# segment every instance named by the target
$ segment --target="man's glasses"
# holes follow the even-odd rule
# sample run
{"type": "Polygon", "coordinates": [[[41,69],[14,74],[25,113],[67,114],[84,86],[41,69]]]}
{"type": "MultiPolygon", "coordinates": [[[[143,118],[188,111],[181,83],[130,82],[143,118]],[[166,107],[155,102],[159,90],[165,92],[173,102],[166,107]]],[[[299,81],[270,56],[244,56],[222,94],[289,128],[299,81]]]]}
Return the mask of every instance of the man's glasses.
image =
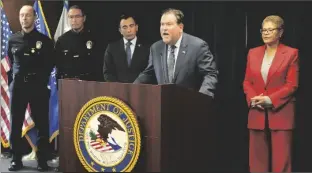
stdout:
{"type": "Polygon", "coordinates": [[[77,19],[83,17],[82,15],[71,15],[67,17],[71,20],[75,18],[77,19]]]}

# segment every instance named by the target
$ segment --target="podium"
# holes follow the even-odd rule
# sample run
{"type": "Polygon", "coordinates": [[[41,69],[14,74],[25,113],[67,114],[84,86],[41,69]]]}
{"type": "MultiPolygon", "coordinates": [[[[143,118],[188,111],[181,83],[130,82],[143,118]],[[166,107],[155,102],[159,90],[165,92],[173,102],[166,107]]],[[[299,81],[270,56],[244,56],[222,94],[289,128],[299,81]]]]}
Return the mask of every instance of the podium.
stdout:
{"type": "Polygon", "coordinates": [[[89,81],[68,80],[63,79],[59,81],[59,114],[60,130],[59,137],[60,143],[59,147],[60,159],[60,172],[86,172],[78,158],[74,147],[73,138],[73,130],[76,117],[82,106],[90,100],[96,97],[103,96],[109,96],[117,98],[121,100],[129,106],[136,114],[141,134],[141,152],[137,163],[133,170],[134,172],[141,171],[155,172],[164,171],[216,171],[217,145],[216,115],[211,97],[195,91],[172,84],[168,85],[156,85],[116,83],[89,81]]]}

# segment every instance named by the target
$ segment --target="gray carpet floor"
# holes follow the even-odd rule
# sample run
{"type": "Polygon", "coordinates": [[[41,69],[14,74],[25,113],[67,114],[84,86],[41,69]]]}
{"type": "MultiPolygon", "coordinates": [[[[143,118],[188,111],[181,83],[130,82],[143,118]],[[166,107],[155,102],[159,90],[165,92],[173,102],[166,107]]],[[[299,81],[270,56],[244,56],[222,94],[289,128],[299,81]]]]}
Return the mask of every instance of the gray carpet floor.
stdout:
{"type": "MultiPolygon", "coordinates": [[[[40,172],[36,170],[37,165],[37,161],[35,160],[26,160],[28,161],[23,161],[24,168],[21,170],[16,172],[40,172]]],[[[0,166],[1,172],[11,172],[7,170],[10,164],[11,159],[9,158],[1,157],[1,161],[0,166]]],[[[53,161],[48,161],[48,166],[49,164],[50,168],[48,172],[57,172],[57,169],[58,163],[57,163],[53,161]]]]}

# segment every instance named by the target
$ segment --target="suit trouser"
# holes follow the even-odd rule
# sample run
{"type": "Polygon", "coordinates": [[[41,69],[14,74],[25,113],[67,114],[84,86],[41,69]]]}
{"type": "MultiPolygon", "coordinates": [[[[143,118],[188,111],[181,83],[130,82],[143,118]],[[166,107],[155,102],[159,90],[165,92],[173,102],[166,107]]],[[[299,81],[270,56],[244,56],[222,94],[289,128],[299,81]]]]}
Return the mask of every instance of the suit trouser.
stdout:
{"type": "Polygon", "coordinates": [[[46,85],[36,79],[30,80],[26,80],[22,77],[15,77],[15,78],[10,85],[11,101],[10,99],[11,121],[11,131],[10,140],[11,148],[13,156],[13,160],[20,161],[22,157],[22,137],[21,139],[22,132],[22,128],[25,117],[25,113],[28,103],[30,104],[30,108],[31,116],[35,124],[35,128],[38,130],[37,145],[37,157],[38,161],[46,161],[46,155],[48,150],[49,144],[49,118],[48,114],[49,102],[49,91],[46,85]]]}
{"type": "Polygon", "coordinates": [[[271,147],[269,144],[265,131],[259,130],[255,130],[249,129],[250,137],[249,144],[249,164],[250,172],[269,172],[269,160],[271,160],[272,172],[291,172],[291,152],[292,130],[272,130],[269,132],[271,137],[271,147]],[[271,148],[271,156],[269,154],[269,146],[271,148]]]}

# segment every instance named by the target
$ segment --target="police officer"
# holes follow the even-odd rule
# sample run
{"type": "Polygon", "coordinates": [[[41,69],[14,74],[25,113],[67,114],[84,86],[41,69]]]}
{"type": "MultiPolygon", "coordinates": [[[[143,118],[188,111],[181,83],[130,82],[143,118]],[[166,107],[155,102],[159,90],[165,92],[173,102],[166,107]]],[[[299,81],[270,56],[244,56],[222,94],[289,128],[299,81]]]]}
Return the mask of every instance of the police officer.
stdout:
{"type": "Polygon", "coordinates": [[[49,91],[47,87],[50,74],[54,65],[53,60],[54,49],[52,40],[40,33],[35,28],[35,12],[32,6],[26,5],[20,9],[19,15],[19,19],[22,29],[22,31],[15,33],[10,37],[8,46],[8,54],[11,64],[13,64],[12,70],[13,80],[10,84],[11,100],[10,108],[11,112],[11,131],[10,140],[13,158],[9,167],[9,171],[16,171],[23,168],[22,157],[22,140],[21,138],[23,122],[24,121],[26,108],[28,103],[30,104],[31,114],[33,120],[38,131],[37,152],[38,170],[43,171],[48,170],[47,159],[46,155],[49,148],[49,120],[48,116],[49,98],[49,91]]]}
{"type": "Polygon", "coordinates": [[[86,17],[82,9],[79,6],[75,5],[69,8],[68,16],[71,27],[71,29],[58,38],[55,45],[57,61],[56,68],[57,66],[57,73],[58,79],[68,78],[93,81],[97,80],[101,80],[100,76],[102,76],[101,68],[101,63],[99,60],[98,52],[96,48],[96,44],[94,38],[89,30],[85,28],[84,24],[86,20],[86,17]]]}

